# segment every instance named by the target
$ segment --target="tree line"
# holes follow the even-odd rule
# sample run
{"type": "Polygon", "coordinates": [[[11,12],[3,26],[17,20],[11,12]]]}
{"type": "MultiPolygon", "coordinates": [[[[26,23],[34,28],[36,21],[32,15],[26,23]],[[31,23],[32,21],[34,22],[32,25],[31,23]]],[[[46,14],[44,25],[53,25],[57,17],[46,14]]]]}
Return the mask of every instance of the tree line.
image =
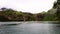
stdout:
{"type": "MultiPolygon", "coordinates": [[[[4,7],[0,9],[0,21],[59,21],[60,19],[59,17],[60,17],[60,12],[59,12],[59,9],[58,9],[58,11],[57,11],[57,2],[54,2],[54,4],[52,8],[46,12],[44,11],[40,13],[37,13],[37,14],[28,13],[28,12],[17,11],[10,8],[4,8],[4,7]]],[[[59,3],[60,3],[60,2],[59,3]]],[[[60,6],[60,5],[59,5],[60,6]]],[[[59,7],[58,8],[59,8],[59,7]]]]}

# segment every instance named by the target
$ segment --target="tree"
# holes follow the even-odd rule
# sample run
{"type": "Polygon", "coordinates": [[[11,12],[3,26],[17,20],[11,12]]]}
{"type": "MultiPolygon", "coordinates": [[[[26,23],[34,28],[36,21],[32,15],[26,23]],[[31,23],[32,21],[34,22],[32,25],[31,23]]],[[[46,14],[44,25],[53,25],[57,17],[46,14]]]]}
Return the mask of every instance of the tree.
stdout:
{"type": "Polygon", "coordinates": [[[57,14],[56,12],[59,22],[60,20],[60,0],[57,0],[57,14]]]}

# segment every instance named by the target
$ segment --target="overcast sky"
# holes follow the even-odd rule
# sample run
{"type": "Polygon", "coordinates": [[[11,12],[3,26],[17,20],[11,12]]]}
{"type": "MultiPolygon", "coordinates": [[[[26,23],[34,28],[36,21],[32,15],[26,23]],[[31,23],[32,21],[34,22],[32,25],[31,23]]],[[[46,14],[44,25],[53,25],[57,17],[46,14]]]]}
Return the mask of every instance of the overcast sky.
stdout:
{"type": "Polygon", "coordinates": [[[22,12],[26,12],[37,13],[44,11],[47,11],[52,8],[54,1],[57,1],[55,0],[0,0],[0,8],[4,7],[11,8],[15,10],[22,11],[22,12]]]}

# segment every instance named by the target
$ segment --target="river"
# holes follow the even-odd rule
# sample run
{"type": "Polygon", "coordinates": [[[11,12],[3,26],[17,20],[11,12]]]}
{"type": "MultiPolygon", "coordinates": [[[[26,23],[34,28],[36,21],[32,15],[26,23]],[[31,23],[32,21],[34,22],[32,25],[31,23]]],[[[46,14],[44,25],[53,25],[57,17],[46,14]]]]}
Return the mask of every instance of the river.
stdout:
{"type": "Polygon", "coordinates": [[[60,24],[53,24],[43,23],[31,22],[28,22],[24,23],[16,25],[0,25],[0,34],[60,34],[60,26],[56,26],[59,25],[60,25],[60,24]]]}

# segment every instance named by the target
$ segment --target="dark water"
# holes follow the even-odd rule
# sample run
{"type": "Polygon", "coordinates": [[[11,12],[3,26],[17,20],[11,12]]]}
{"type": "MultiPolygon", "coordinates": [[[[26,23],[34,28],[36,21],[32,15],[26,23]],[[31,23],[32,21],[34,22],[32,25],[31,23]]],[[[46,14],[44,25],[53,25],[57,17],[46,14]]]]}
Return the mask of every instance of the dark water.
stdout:
{"type": "Polygon", "coordinates": [[[17,25],[0,25],[0,34],[60,34],[60,27],[58,25],[60,24],[50,24],[44,23],[46,24],[42,23],[36,23],[26,22],[28,23],[24,23],[17,25]]]}

